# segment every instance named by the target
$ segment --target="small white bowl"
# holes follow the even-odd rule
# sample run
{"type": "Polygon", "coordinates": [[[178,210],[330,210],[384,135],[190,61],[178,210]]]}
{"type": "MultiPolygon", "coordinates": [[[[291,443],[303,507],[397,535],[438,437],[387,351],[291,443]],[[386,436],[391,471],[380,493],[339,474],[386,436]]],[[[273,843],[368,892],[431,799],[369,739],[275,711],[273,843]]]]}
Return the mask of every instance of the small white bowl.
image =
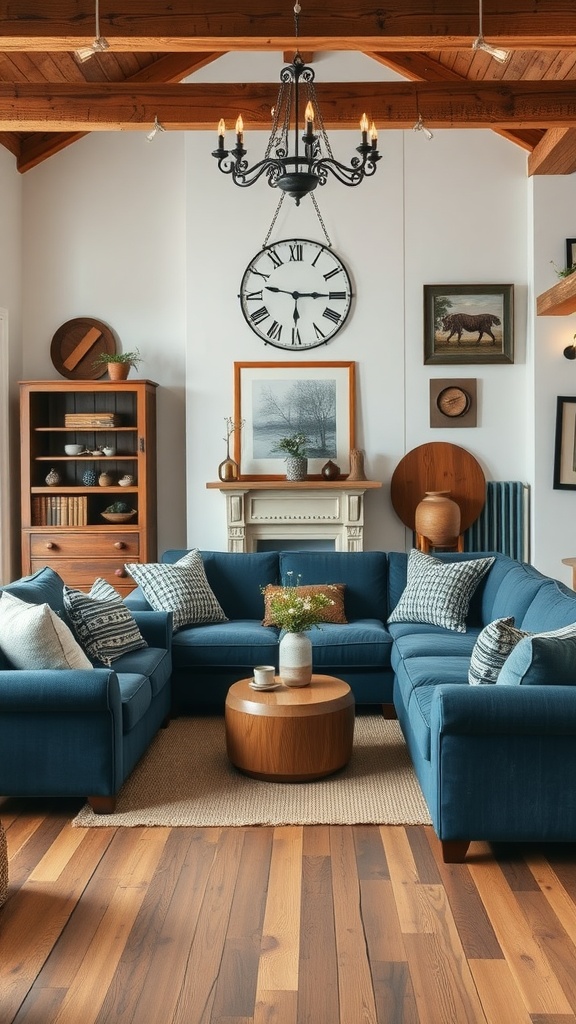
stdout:
{"type": "Polygon", "coordinates": [[[116,448],[114,447],[103,447],[102,450],[103,455],[107,457],[111,457],[115,455],[116,453],[116,448]]]}
{"type": "Polygon", "coordinates": [[[69,456],[76,456],[81,454],[84,450],[84,446],[79,444],[66,444],[64,447],[65,453],[69,456]]]}

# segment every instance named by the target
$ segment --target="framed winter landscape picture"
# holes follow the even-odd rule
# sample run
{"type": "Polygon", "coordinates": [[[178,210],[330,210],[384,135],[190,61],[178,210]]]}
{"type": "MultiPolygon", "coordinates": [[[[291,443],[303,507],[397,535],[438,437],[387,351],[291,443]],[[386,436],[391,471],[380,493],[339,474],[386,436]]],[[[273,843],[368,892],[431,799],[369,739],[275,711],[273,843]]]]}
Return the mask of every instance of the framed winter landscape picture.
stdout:
{"type": "Polygon", "coordinates": [[[355,447],[355,362],[258,362],[238,363],[234,363],[234,420],[243,423],[242,430],[235,433],[235,460],[239,463],[241,479],[281,479],[287,474],[283,454],[275,450],[280,440],[295,434],[302,434],[307,438],[308,477],[321,478],[321,467],[330,459],[337,463],[343,476],[350,471],[350,450],[355,447]]]}
{"type": "Polygon", "coordinates": [[[514,363],[513,326],[513,285],[424,285],[424,363],[443,364],[514,363]]]}

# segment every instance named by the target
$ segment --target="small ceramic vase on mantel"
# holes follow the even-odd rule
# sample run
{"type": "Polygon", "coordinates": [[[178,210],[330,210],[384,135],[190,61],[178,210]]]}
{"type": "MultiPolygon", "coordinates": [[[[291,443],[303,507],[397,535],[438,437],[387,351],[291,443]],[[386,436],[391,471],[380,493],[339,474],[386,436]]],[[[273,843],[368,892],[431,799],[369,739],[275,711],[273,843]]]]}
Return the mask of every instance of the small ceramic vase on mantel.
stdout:
{"type": "Polygon", "coordinates": [[[288,457],[286,460],[286,479],[290,481],[302,481],[307,479],[308,461],[307,457],[288,457]]]}
{"type": "Polygon", "coordinates": [[[284,632],[279,644],[279,675],[283,684],[289,687],[301,687],[310,685],[312,677],[312,642],[306,634],[294,632],[284,632]]]}
{"type": "Polygon", "coordinates": [[[442,547],[454,544],[460,532],[461,514],[459,505],[449,497],[450,491],[428,491],[415,509],[415,528],[417,534],[427,539],[433,547],[442,547]]]}

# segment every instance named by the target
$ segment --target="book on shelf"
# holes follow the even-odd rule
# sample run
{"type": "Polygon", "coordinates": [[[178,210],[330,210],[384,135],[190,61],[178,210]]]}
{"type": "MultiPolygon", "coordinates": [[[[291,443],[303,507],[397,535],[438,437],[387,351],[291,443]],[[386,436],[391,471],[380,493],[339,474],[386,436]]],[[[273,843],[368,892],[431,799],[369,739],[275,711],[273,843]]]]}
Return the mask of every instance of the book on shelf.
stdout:
{"type": "Polygon", "coordinates": [[[119,425],[119,416],[114,413],[65,413],[65,428],[75,429],[95,427],[114,427],[119,425]]]}
{"type": "Polygon", "coordinates": [[[87,496],[42,495],[33,497],[31,509],[32,526],[87,526],[87,496]]]}

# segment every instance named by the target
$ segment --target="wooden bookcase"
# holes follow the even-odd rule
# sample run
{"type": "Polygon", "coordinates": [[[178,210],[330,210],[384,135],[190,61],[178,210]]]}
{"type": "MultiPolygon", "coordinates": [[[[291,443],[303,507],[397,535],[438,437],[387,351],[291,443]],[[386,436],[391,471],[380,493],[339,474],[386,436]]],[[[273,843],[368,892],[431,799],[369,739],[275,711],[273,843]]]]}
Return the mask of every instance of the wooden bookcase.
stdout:
{"type": "Polygon", "coordinates": [[[124,568],[124,563],[132,561],[149,562],[157,559],[156,467],[156,383],[149,381],[101,382],[83,381],[27,381],[20,384],[22,573],[30,574],[47,565],[55,569],[68,585],[88,591],[96,577],[105,578],[124,596],[136,585],[124,568]],[[103,518],[102,512],[115,501],[125,501],[137,514],[127,522],[110,524],[103,518]],[[114,425],[71,427],[66,424],[66,416],[82,415],[96,421],[99,413],[111,418],[114,425]],[[81,444],[92,453],[100,448],[116,448],[114,456],[101,454],[70,456],[65,453],[66,444],[81,444]],[[53,468],[60,477],[58,485],[48,485],[45,479],[53,468]],[[96,485],[86,484],[83,478],[88,469],[96,474],[96,485]],[[110,485],[100,487],[98,480],[104,471],[112,477],[110,485]],[[133,476],[133,485],[121,486],[117,481],[127,475],[133,476]]]}

